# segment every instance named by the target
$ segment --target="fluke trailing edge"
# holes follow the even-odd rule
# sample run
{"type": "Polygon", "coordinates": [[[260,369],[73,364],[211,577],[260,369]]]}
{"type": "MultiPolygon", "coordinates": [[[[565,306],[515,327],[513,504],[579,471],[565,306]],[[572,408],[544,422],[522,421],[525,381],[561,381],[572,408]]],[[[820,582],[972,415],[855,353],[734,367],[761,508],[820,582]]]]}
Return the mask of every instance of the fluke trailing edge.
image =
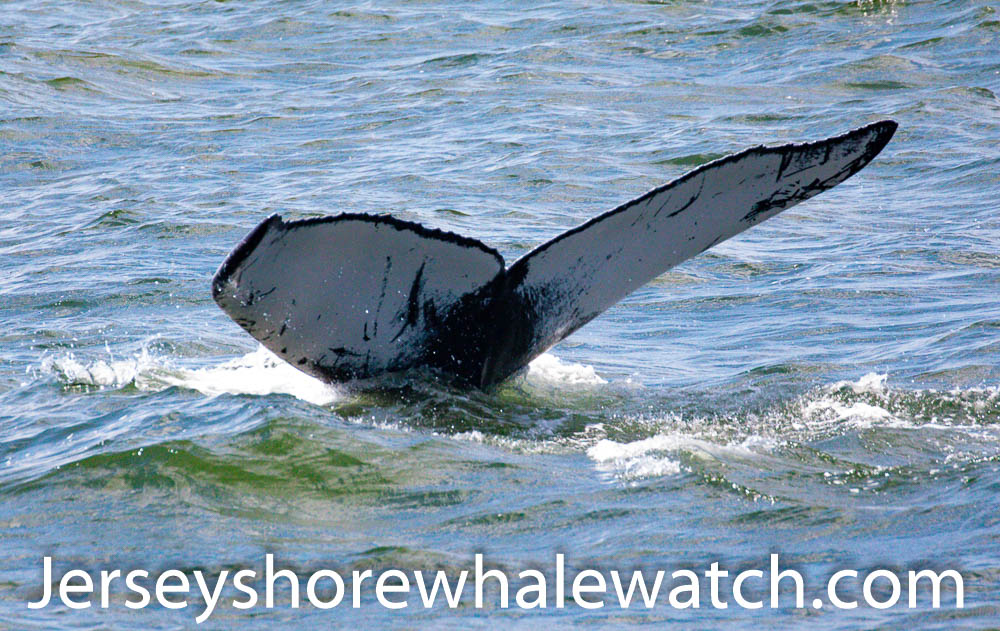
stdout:
{"type": "Polygon", "coordinates": [[[892,121],[881,121],[820,142],[752,148],[707,164],[550,240],[506,268],[500,253],[476,240],[383,215],[347,214],[285,222],[274,214],[253,229],[225,260],[213,279],[213,297],[223,310],[263,345],[308,374],[327,380],[346,380],[422,366],[434,367],[463,383],[485,387],[503,380],[631,292],[672,267],[802,201],[835,186],[866,166],[885,146],[898,126],[892,121]]]}

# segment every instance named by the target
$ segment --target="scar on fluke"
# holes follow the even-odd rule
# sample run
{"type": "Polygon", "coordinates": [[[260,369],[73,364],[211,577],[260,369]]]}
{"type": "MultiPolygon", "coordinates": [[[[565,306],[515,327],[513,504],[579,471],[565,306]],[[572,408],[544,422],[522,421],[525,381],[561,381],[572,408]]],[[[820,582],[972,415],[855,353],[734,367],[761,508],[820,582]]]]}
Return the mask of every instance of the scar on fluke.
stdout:
{"type": "Polygon", "coordinates": [[[424,262],[417,271],[410,288],[406,306],[406,314],[403,326],[399,331],[391,340],[394,342],[399,338],[408,327],[416,326],[419,314],[419,296],[422,283],[422,278],[426,262],[424,262]]]}
{"type": "Polygon", "coordinates": [[[225,259],[212,281],[212,297],[229,316],[266,347],[286,357],[304,372],[328,381],[375,377],[383,373],[428,367],[463,385],[487,387],[503,380],[636,289],[676,265],[810,197],[832,188],[866,166],[887,144],[898,126],[887,119],[818,142],[754,147],[699,166],[679,178],[581,224],[544,243],[508,267],[498,252],[478,240],[389,216],[352,213],[288,221],[274,214],[255,227],[225,259]],[[379,337],[379,329],[393,333],[379,337]]]}

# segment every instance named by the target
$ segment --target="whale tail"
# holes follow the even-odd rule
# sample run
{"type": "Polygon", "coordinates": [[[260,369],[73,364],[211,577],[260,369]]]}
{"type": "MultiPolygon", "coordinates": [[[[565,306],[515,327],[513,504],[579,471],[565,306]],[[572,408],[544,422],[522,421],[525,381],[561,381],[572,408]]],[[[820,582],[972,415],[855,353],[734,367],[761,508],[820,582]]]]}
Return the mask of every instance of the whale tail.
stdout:
{"type": "Polygon", "coordinates": [[[348,380],[421,366],[433,367],[464,383],[485,388],[504,379],[642,285],[676,265],[810,197],[839,184],[868,164],[887,144],[897,127],[894,121],[881,121],[823,141],[772,147],[755,147],[709,163],[548,241],[506,268],[500,253],[476,240],[383,215],[346,214],[287,222],[273,214],[252,230],[224,261],[212,281],[213,298],[228,315],[266,347],[305,372],[327,380],[348,380]]]}

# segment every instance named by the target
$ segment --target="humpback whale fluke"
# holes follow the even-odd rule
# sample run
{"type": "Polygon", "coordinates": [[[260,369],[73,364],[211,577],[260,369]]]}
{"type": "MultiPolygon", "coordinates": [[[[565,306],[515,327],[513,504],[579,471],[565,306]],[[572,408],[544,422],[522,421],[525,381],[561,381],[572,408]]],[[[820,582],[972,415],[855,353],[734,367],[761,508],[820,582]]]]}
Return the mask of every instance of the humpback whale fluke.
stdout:
{"type": "Polygon", "coordinates": [[[507,268],[499,252],[476,240],[385,215],[345,214],[286,222],[273,214],[252,230],[224,261],[212,281],[213,298],[226,313],[266,347],[306,373],[329,381],[363,378],[420,366],[431,366],[465,384],[483,387],[500,382],[631,292],[676,265],[802,201],[835,186],[866,166],[887,144],[898,125],[888,119],[818,142],[771,147],[759,146],[707,163],[671,182],[584,223],[543,244],[507,268]]]}

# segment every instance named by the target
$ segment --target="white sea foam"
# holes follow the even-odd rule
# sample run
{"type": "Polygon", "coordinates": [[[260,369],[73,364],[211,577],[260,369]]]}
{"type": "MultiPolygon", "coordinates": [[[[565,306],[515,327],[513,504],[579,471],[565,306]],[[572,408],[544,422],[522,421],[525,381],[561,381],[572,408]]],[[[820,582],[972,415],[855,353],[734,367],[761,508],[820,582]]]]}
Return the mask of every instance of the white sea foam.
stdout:
{"type": "Polygon", "coordinates": [[[644,454],[640,456],[614,456],[606,453],[613,450],[602,448],[590,456],[596,461],[598,470],[614,474],[620,479],[628,481],[640,479],[675,475],[681,472],[681,466],[679,461],[673,459],[668,455],[644,454]]]}
{"type": "Polygon", "coordinates": [[[453,434],[450,437],[456,440],[460,440],[477,443],[485,443],[485,435],[477,429],[453,434]]]}
{"type": "Polygon", "coordinates": [[[680,462],[674,458],[670,452],[677,450],[677,441],[672,436],[657,436],[629,443],[621,443],[606,439],[601,440],[586,450],[588,457],[595,462],[598,470],[611,473],[625,480],[630,480],[679,474],[681,470],[680,462]]]}
{"type": "Polygon", "coordinates": [[[887,374],[867,373],[856,381],[841,381],[832,385],[830,389],[834,391],[849,387],[856,394],[871,394],[882,395],[886,393],[886,388],[887,374]]]}
{"type": "Polygon", "coordinates": [[[818,399],[803,401],[801,409],[804,419],[814,426],[818,423],[822,424],[847,423],[856,427],[867,428],[877,425],[908,425],[903,421],[895,417],[891,412],[882,407],[858,401],[848,405],[829,397],[825,396],[818,399]]]}
{"type": "Polygon", "coordinates": [[[168,359],[152,355],[145,349],[133,358],[117,360],[112,359],[83,362],[71,354],[44,360],[42,364],[43,371],[55,374],[64,382],[74,385],[121,388],[130,384],[143,391],[158,391],[174,386],[197,391],[210,396],[223,394],[252,395],[287,394],[316,405],[329,405],[341,398],[343,394],[336,388],[297,370],[260,345],[255,351],[215,366],[200,368],[174,367],[168,359]]]}
{"type": "Polygon", "coordinates": [[[855,381],[840,381],[824,388],[820,394],[799,400],[802,422],[794,424],[800,429],[807,427],[818,429],[835,425],[845,425],[862,429],[866,429],[877,426],[884,427],[913,427],[913,422],[899,417],[890,410],[890,390],[886,387],[887,374],[867,373],[855,381]],[[862,401],[844,402],[838,393],[849,388],[855,395],[873,395],[877,404],[862,401]]]}
{"type": "Polygon", "coordinates": [[[130,359],[118,360],[98,360],[90,362],[81,362],[72,354],[56,357],[46,357],[41,364],[43,372],[57,374],[62,381],[74,385],[105,387],[122,387],[135,381],[137,376],[142,369],[149,368],[152,362],[145,349],[141,355],[130,359]]]}
{"type": "MultiPolygon", "coordinates": [[[[60,380],[68,384],[104,388],[121,388],[131,384],[142,391],[159,391],[171,386],[194,390],[210,396],[223,394],[252,395],[287,394],[316,405],[329,405],[343,397],[341,390],[299,371],[260,344],[255,351],[214,366],[199,368],[177,367],[170,359],[154,355],[144,348],[140,353],[130,358],[118,359],[111,358],[82,361],[73,354],[44,358],[41,369],[47,373],[56,374],[60,380]]],[[[589,366],[565,362],[549,354],[544,354],[530,364],[526,377],[530,382],[552,386],[586,386],[607,383],[589,366]]]]}
{"type": "Polygon", "coordinates": [[[598,375],[592,366],[565,362],[555,356],[548,353],[544,353],[532,361],[528,367],[526,378],[529,382],[542,383],[559,386],[589,386],[605,384],[608,382],[598,375]]]}
{"type": "MultiPolygon", "coordinates": [[[[609,439],[607,423],[594,423],[569,437],[521,439],[501,438],[475,430],[452,435],[454,439],[479,443],[522,452],[585,453],[597,470],[625,482],[676,475],[692,467],[718,462],[749,461],[750,466],[781,456],[775,453],[789,443],[808,443],[833,431],[878,428],[927,428],[956,430],[950,421],[923,417],[919,397],[943,395],[929,391],[892,389],[887,384],[887,375],[870,373],[856,380],[832,383],[804,395],[789,406],[782,405],[762,415],[753,413],[741,414],[725,419],[668,415],[656,418],[632,418],[627,421],[648,437],[629,441],[609,439]]],[[[991,401],[998,394],[990,389],[970,389],[947,394],[970,409],[978,409],[981,400],[991,401]]],[[[616,421],[611,427],[622,429],[616,421]]],[[[981,428],[978,424],[961,426],[981,428]]]]}
{"type": "Polygon", "coordinates": [[[287,394],[316,405],[329,405],[341,398],[342,394],[338,389],[298,370],[275,355],[263,346],[259,346],[257,350],[217,366],[197,369],[164,371],[160,376],[161,380],[171,385],[193,389],[208,395],[231,394],[256,395],[287,394]]]}
{"type": "Polygon", "coordinates": [[[741,441],[730,443],[717,443],[685,432],[667,432],[631,442],[622,443],[607,439],[601,439],[587,449],[587,454],[596,464],[599,470],[612,473],[625,480],[675,475],[684,470],[677,456],[682,453],[706,461],[718,460],[722,457],[755,458],[764,452],[774,449],[780,442],[754,434],[741,441]]]}

